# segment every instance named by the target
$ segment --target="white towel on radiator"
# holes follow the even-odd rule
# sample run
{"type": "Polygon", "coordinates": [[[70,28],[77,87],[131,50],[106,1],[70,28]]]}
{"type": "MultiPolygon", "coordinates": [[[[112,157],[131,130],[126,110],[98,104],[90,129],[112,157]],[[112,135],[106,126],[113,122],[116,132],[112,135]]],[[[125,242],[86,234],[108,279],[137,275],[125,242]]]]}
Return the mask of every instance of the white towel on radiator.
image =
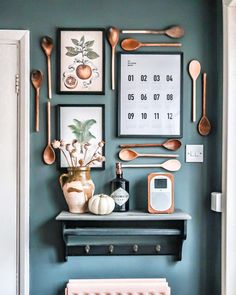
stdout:
{"type": "Polygon", "coordinates": [[[65,295],[170,295],[170,288],[165,278],[162,279],[90,279],[84,280],[80,279],[76,280],[69,280],[67,287],[65,291],[65,295]]]}

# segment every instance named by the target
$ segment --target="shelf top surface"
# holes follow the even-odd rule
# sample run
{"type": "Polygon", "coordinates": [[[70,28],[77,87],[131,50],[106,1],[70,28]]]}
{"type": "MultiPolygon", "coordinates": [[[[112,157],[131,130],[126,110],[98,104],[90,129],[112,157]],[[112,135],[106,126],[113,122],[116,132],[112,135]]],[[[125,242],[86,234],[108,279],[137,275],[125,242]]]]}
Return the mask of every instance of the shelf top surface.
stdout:
{"type": "Polygon", "coordinates": [[[62,211],[56,218],[56,220],[63,221],[114,221],[119,220],[123,221],[127,220],[187,220],[191,219],[191,216],[187,213],[179,209],[175,209],[174,213],[170,214],[151,214],[146,212],[138,211],[131,211],[120,213],[122,212],[114,212],[108,215],[96,215],[89,213],[78,214],[72,213],[66,211],[62,211]]]}

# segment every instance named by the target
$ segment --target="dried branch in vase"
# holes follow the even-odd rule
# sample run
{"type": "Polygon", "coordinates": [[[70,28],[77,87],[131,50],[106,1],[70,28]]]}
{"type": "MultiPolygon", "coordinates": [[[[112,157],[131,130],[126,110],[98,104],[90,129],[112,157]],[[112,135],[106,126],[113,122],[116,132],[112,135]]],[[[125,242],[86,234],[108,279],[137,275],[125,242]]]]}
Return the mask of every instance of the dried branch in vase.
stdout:
{"type": "Polygon", "coordinates": [[[96,162],[104,162],[105,158],[102,154],[102,149],[105,143],[106,142],[102,141],[98,142],[96,147],[94,151],[93,150],[92,155],[88,156],[88,152],[92,147],[92,145],[88,142],[81,143],[76,139],[74,139],[71,143],[67,143],[63,140],[55,140],[51,143],[54,149],[59,149],[62,153],[65,158],[68,165],[68,167],[72,168],[85,167],[89,167],[93,166],[96,162]]]}

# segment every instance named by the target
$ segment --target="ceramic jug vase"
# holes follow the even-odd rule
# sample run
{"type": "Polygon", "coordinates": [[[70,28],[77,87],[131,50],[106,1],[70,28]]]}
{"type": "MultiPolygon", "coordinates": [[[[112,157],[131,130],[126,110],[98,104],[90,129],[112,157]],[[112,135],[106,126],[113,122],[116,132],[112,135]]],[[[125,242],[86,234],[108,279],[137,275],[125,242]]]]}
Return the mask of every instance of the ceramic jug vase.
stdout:
{"type": "Polygon", "coordinates": [[[59,179],[61,187],[65,197],[67,204],[69,208],[69,212],[74,213],[83,213],[88,212],[88,200],[94,195],[95,186],[91,178],[90,173],[90,167],[80,167],[76,168],[68,168],[68,173],[61,175],[59,179]]]}

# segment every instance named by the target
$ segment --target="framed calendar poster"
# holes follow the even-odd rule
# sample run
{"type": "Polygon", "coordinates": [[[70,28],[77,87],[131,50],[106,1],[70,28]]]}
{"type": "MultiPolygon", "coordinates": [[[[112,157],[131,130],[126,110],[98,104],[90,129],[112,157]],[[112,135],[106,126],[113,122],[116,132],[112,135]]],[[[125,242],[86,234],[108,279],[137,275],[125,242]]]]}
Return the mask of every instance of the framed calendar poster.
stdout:
{"type": "Polygon", "coordinates": [[[120,53],[119,60],[119,67],[120,71],[119,76],[118,119],[118,136],[123,137],[182,137],[182,87],[183,79],[182,75],[183,65],[183,53],[120,53]]]}

